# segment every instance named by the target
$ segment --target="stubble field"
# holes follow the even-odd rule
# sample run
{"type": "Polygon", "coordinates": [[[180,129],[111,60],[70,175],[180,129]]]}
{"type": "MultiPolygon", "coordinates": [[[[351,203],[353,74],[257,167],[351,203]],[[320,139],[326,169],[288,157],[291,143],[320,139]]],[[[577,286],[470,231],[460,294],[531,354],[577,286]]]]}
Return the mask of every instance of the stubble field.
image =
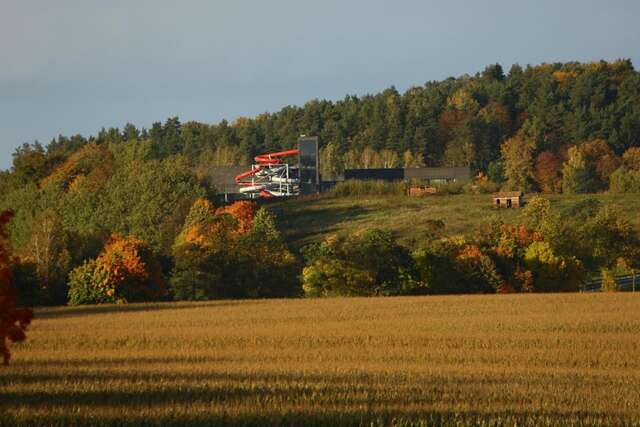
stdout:
{"type": "Polygon", "coordinates": [[[610,294],[458,296],[351,299],[231,301],[42,309],[38,312],[26,343],[15,347],[12,365],[0,369],[0,425],[507,425],[640,425],[640,295],[610,294]]]}

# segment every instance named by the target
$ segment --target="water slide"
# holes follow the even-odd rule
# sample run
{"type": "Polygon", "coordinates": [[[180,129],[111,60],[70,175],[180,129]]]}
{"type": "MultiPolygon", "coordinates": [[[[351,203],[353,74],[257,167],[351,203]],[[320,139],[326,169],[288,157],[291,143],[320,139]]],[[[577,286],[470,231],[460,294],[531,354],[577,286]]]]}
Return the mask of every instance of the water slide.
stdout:
{"type": "Polygon", "coordinates": [[[256,164],[252,165],[251,170],[241,173],[235,177],[236,183],[241,187],[240,192],[247,194],[258,195],[262,197],[272,197],[277,196],[290,195],[296,191],[298,180],[289,178],[288,169],[288,165],[284,163],[283,157],[298,155],[300,151],[297,149],[257,155],[254,159],[256,164]]]}

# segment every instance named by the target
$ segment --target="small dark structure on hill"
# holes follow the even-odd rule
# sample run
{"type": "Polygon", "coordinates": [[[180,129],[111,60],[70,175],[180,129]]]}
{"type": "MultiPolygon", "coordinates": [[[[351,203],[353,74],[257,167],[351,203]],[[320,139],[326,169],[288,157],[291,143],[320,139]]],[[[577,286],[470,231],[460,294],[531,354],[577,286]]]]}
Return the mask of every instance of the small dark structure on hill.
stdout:
{"type": "Polygon", "coordinates": [[[412,197],[420,197],[430,195],[437,194],[437,188],[432,186],[426,185],[418,185],[416,186],[411,186],[408,191],[408,195],[412,197]]]}
{"type": "Polygon", "coordinates": [[[430,167],[422,167],[418,168],[392,168],[346,169],[344,172],[344,180],[369,180],[400,181],[411,182],[416,181],[433,184],[452,182],[466,182],[470,180],[470,172],[468,167],[444,167],[440,168],[430,167]]]}
{"type": "Polygon", "coordinates": [[[510,192],[501,192],[493,193],[493,203],[495,207],[500,208],[518,208],[524,206],[524,196],[523,192],[519,191],[512,191],[510,192]]]}

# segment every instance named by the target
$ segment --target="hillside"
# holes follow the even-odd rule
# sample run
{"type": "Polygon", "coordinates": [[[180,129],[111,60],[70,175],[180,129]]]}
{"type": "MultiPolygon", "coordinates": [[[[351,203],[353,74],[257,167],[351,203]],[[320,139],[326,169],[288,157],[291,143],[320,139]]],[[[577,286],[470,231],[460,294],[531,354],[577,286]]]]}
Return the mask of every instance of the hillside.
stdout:
{"type": "MultiPolygon", "coordinates": [[[[14,211],[7,228],[13,274],[21,286],[24,305],[69,303],[72,272],[77,291],[101,285],[93,275],[101,271],[120,272],[119,260],[127,258],[110,252],[124,250],[137,261],[126,265],[155,266],[141,276],[159,285],[152,292],[125,296],[114,289],[100,291],[101,299],[77,294],[74,303],[171,298],[269,297],[302,295],[299,280],[306,262],[319,287],[335,270],[335,259],[319,259],[343,251],[341,284],[350,272],[367,282],[390,283],[391,277],[410,277],[400,271],[414,271],[410,283],[430,286],[432,262],[474,259],[485,266],[491,286],[460,291],[496,291],[505,283],[531,284],[548,273],[523,270],[525,264],[562,257],[557,266],[575,266],[568,271],[553,273],[555,291],[573,271],[570,289],[575,290],[583,275],[615,270],[623,261],[627,270],[638,268],[640,239],[611,209],[591,209],[578,222],[558,215],[589,197],[572,194],[597,194],[596,200],[620,202],[622,214],[638,231],[637,195],[640,191],[640,75],[628,60],[610,62],[542,64],[523,68],[515,64],[507,73],[496,63],[477,73],[413,87],[401,94],[393,88],[362,97],[348,96],[339,101],[312,100],[300,107],[288,106],[279,111],[212,124],[180,121],[176,116],[142,130],[130,123],[89,136],[58,137],[45,146],[38,143],[26,144],[14,151],[12,170],[0,172],[0,211],[14,211]],[[347,168],[453,166],[468,168],[486,192],[501,188],[549,194],[556,210],[544,233],[532,223],[525,240],[511,229],[507,238],[450,240],[445,244],[437,237],[478,233],[480,225],[496,216],[516,224],[516,212],[494,212],[484,195],[414,199],[399,197],[306,198],[269,205],[281,220],[278,228],[264,215],[255,230],[250,224],[255,213],[249,206],[224,207],[210,182],[216,167],[246,164],[255,154],[293,147],[301,134],[319,136],[322,177],[337,177],[347,168]],[[351,267],[351,255],[363,242],[335,242],[338,248],[325,247],[312,261],[300,257],[296,250],[335,231],[349,232],[367,227],[373,234],[366,238],[380,247],[358,257],[363,260],[383,247],[399,257],[396,272],[385,279],[351,267]],[[269,287],[244,273],[262,276],[261,268],[280,271],[269,287]],[[420,262],[408,260],[415,241],[430,247],[420,262]],[[518,252],[504,251],[499,242],[511,239],[523,245],[518,252]],[[518,256],[497,262],[505,271],[494,274],[492,262],[506,254],[518,256]],[[416,280],[416,263],[422,263],[422,279],[416,280]],[[282,244],[279,228],[294,254],[282,244]],[[209,289],[203,294],[189,291],[198,287],[209,289]],[[236,220],[223,220],[226,211],[236,220]],[[392,231],[394,237],[375,228],[392,231]]],[[[480,267],[457,266],[470,275],[480,267]]],[[[370,268],[381,263],[368,260],[370,268]]]]}
{"type": "MultiPolygon", "coordinates": [[[[331,234],[347,234],[357,230],[364,230],[370,228],[379,228],[392,231],[402,243],[411,246],[414,241],[427,237],[434,229],[434,221],[441,221],[444,225],[442,232],[445,236],[460,235],[472,235],[479,230],[480,226],[494,219],[498,219],[508,223],[517,221],[521,211],[513,209],[495,209],[492,204],[490,195],[451,195],[427,197],[387,196],[299,198],[276,203],[268,207],[277,215],[280,229],[292,247],[299,248],[309,243],[319,241],[331,234]]],[[[591,194],[589,195],[544,195],[551,201],[552,207],[561,211],[565,211],[588,199],[595,199],[604,204],[612,204],[618,207],[625,218],[633,224],[636,230],[640,230],[640,198],[633,194],[591,194]]]]}
{"type": "Polygon", "coordinates": [[[77,426],[282,425],[403,425],[409,421],[440,425],[598,425],[640,422],[640,350],[638,346],[640,297],[628,294],[535,295],[224,301],[201,303],[173,303],[49,309],[38,310],[27,343],[14,347],[15,359],[10,367],[0,370],[0,426],[77,426]]]}

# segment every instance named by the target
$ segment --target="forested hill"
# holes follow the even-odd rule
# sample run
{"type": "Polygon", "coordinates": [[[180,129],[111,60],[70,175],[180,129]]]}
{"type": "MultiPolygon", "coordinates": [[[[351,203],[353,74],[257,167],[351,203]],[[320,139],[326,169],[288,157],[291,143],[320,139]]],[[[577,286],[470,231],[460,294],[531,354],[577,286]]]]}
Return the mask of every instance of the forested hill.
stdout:
{"type": "Polygon", "coordinates": [[[341,101],[312,100],[302,107],[288,106],[275,113],[265,113],[253,118],[238,118],[231,123],[208,124],[193,122],[181,123],[177,117],[154,123],[150,129],[138,129],[133,125],[102,130],[95,136],[58,137],[45,148],[37,144],[25,145],[15,151],[12,170],[21,183],[43,179],[80,147],[91,141],[101,144],[118,144],[132,140],[148,142],[151,156],[160,159],[180,153],[194,166],[227,165],[249,162],[254,154],[293,147],[300,134],[320,135],[322,145],[325,175],[336,175],[345,167],[368,167],[424,164],[428,165],[469,166],[475,171],[488,169],[491,162],[500,159],[500,146],[504,140],[516,134],[526,139],[533,148],[534,156],[546,150],[561,154],[569,146],[595,139],[604,139],[618,156],[637,143],[640,135],[640,77],[628,59],[614,62],[561,63],[522,67],[515,64],[506,74],[500,64],[490,65],[474,76],[465,75],[410,88],[402,94],[392,87],[374,95],[347,96],[341,101]]]}
{"type": "MultiPolygon", "coordinates": [[[[614,62],[551,64],[522,68],[514,65],[506,75],[499,65],[490,65],[481,73],[413,87],[400,95],[393,87],[375,95],[349,96],[338,102],[312,100],[302,107],[284,107],[280,112],[211,125],[192,122],[182,123],[175,117],[141,130],[128,123],[124,128],[103,130],[94,136],[59,137],[44,147],[36,143],[22,146],[14,152],[12,169],[0,173],[0,212],[11,209],[15,214],[8,227],[10,242],[17,257],[12,270],[21,287],[45,294],[31,299],[61,304],[67,300],[67,283],[71,271],[92,283],[104,283],[99,266],[111,249],[139,251],[156,256],[164,276],[185,277],[171,273],[178,267],[190,273],[194,254],[182,251],[185,235],[198,238],[182,228],[190,224],[189,211],[215,222],[221,207],[211,205],[213,190],[207,181],[212,167],[248,163],[254,154],[294,147],[300,134],[320,135],[322,174],[336,177],[344,167],[383,167],[427,165],[470,166],[474,172],[485,171],[471,184],[471,191],[483,186],[485,192],[501,187],[549,192],[640,192],[640,77],[628,60],[614,62]]],[[[201,259],[203,271],[210,273],[222,264],[216,251],[214,257],[201,259]]],[[[234,268],[219,276],[229,279],[231,272],[258,271],[252,267],[237,268],[239,258],[227,263],[234,268]]],[[[284,265],[291,263],[280,243],[269,252],[280,251],[284,265]]],[[[212,248],[237,248],[231,238],[212,248]]],[[[271,235],[278,235],[265,218],[260,225],[271,235]]],[[[256,245],[247,235],[237,242],[256,245]]]]}

